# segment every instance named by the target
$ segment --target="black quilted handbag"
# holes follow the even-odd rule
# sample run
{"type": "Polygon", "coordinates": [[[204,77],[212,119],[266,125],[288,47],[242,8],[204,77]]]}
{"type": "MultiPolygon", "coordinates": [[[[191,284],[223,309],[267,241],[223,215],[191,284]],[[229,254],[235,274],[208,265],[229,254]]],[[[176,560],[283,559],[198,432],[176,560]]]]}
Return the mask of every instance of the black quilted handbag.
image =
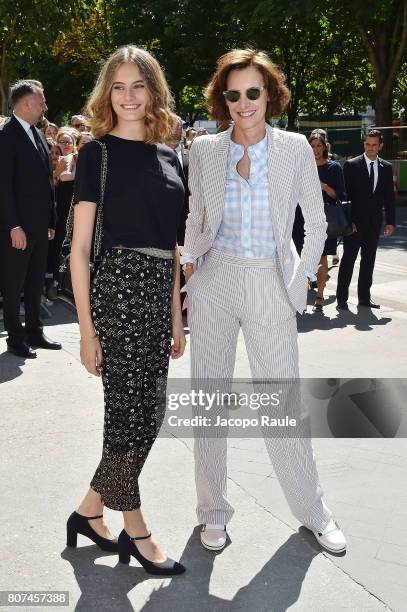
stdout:
{"type": "MultiPolygon", "coordinates": [[[[90,277],[92,278],[97,266],[101,259],[103,226],[103,203],[106,183],[107,169],[107,149],[105,143],[95,140],[101,147],[102,151],[101,176],[100,180],[101,182],[100,201],[97,206],[95,225],[92,246],[92,252],[90,264],[90,277]]],[[[64,240],[61,248],[59,270],[59,286],[61,293],[73,299],[73,294],[70,270],[70,257],[73,231],[74,211],[73,199],[72,199],[66,225],[66,231],[64,240]]]]}
{"type": "Polygon", "coordinates": [[[327,233],[328,237],[334,237],[338,238],[348,236],[352,233],[352,226],[351,217],[350,202],[337,200],[336,202],[332,203],[325,202],[324,207],[327,224],[327,233]]]}

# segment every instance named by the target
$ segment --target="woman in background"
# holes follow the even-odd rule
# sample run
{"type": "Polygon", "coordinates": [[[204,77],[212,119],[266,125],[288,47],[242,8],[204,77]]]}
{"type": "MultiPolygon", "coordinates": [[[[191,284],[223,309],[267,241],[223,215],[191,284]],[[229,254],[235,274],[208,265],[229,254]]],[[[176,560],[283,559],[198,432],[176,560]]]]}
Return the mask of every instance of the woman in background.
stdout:
{"type": "Polygon", "coordinates": [[[54,123],[48,122],[47,120],[44,130],[44,135],[48,143],[49,144],[55,141],[57,137],[58,133],[58,126],[54,123]]]}
{"type": "Polygon", "coordinates": [[[77,147],[78,151],[87,143],[92,141],[93,137],[91,133],[91,132],[86,131],[88,132],[81,132],[77,143],[77,147]]]}
{"type": "MultiPolygon", "coordinates": [[[[313,132],[309,138],[309,142],[313,150],[319,176],[323,198],[325,204],[333,204],[338,200],[346,200],[344,177],[342,169],[339,163],[328,159],[329,155],[329,148],[327,142],[322,134],[313,132]]],[[[328,269],[327,255],[336,256],[337,246],[337,238],[328,236],[326,240],[317,273],[317,293],[313,310],[314,313],[323,313],[324,289],[327,281],[328,269]]]]}
{"type": "Polygon", "coordinates": [[[60,254],[66,231],[66,225],[73,194],[77,155],[76,141],[75,137],[76,131],[69,127],[62,127],[58,132],[56,139],[56,145],[61,150],[61,154],[55,165],[53,176],[54,176],[57,218],[56,225],[55,238],[52,246],[49,251],[49,267],[52,274],[52,279],[47,281],[47,297],[54,300],[57,296],[57,291],[59,274],[60,254]]]}

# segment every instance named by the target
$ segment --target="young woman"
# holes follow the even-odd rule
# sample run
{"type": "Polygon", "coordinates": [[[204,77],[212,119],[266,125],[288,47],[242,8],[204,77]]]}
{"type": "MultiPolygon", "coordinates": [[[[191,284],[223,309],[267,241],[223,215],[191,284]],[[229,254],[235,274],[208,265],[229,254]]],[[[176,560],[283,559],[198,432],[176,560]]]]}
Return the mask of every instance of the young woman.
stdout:
{"type": "Polygon", "coordinates": [[[79,137],[78,140],[77,147],[78,151],[87,143],[92,141],[93,139],[91,132],[81,132],[79,137]]]}
{"type": "MultiPolygon", "coordinates": [[[[243,331],[253,379],[266,382],[276,378],[294,381],[299,377],[296,312],[302,313],[306,305],[307,279],[317,268],[327,233],[320,185],[312,151],[304,136],[271,128],[265,121],[284,110],[290,96],[282,75],[266,54],[248,49],[230,51],[219,59],[216,71],[206,91],[212,117],[225,126],[234,121],[228,129],[213,136],[203,136],[194,140],[190,153],[190,213],[187,220],[183,255],[189,303],[192,380],[232,380],[239,329],[243,331]],[[297,202],[301,206],[305,223],[305,241],[300,260],[291,238],[297,202]]],[[[266,446],[276,473],[292,511],[298,520],[312,530],[321,545],[333,552],[345,551],[345,538],[324,503],[310,439],[300,434],[296,439],[280,436],[266,438],[266,446]]],[[[203,430],[195,440],[195,448],[198,521],[203,524],[201,540],[206,549],[221,550],[226,543],[226,526],[234,511],[226,497],[226,437],[218,432],[210,438],[203,430]]]]}
{"type": "Polygon", "coordinates": [[[54,300],[57,296],[57,291],[59,274],[60,254],[66,231],[66,225],[72,199],[77,158],[77,152],[75,136],[75,130],[69,127],[62,127],[58,132],[56,139],[56,143],[61,152],[61,155],[55,165],[53,173],[55,188],[57,220],[56,225],[55,238],[52,245],[50,245],[48,256],[48,267],[49,277],[47,281],[47,297],[54,300]]]}
{"type": "Polygon", "coordinates": [[[49,144],[56,140],[58,132],[58,126],[55,124],[47,121],[45,126],[44,129],[44,135],[46,139],[49,144]]]}
{"type": "Polygon", "coordinates": [[[126,46],[118,49],[105,63],[87,105],[92,132],[105,146],[107,153],[107,176],[103,207],[103,258],[89,288],[89,261],[96,210],[101,198],[102,149],[98,141],[89,142],[80,150],[76,174],[74,230],[71,257],[71,274],[81,333],[81,360],[89,372],[102,378],[105,402],[105,416],[103,454],[85,497],[68,521],[68,544],[75,545],[77,532],[87,535],[104,549],[118,550],[120,562],[128,563],[132,554],[149,573],[161,575],[181,574],[185,568],[165,555],[152,537],[140,508],[139,476],[162,423],[163,415],[157,404],[157,384],[166,379],[170,354],[173,360],[182,356],[185,345],[179,294],[179,260],[176,248],[176,231],[184,197],[183,175],[177,155],[163,143],[175,125],[175,118],[171,111],[171,97],[163,74],[157,61],[146,51],[133,46],[126,46]],[[117,541],[101,518],[104,506],[123,512],[124,528],[117,541]]]}
{"type": "MultiPolygon", "coordinates": [[[[343,172],[339,163],[328,159],[329,155],[328,144],[322,134],[314,133],[309,138],[309,142],[313,150],[319,176],[324,203],[335,203],[336,199],[345,200],[345,186],[343,172]]],[[[321,257],[317,275],[317,294],[312,312],[323,313],[324,291],[327,279],[328,269],[327,255],[336,256],[337,240],[335,237],[328,237],[325,242],[324,249],[321,257]]]]}
{"type": "Polygon", "coordinates": [[[54,141],[50,141],[49,143],[51,159],[52,163],[54,185],[57,183],[59,175],[57,168],[59,166],[60,158],[62,155],[62,151],[60,146],[54,141]]]}

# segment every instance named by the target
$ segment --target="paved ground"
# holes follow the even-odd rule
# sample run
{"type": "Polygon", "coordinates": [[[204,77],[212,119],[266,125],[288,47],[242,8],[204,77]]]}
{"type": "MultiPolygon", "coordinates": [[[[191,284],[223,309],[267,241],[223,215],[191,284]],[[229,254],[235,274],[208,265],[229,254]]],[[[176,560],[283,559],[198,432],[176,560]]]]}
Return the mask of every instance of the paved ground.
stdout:
{"type": "MultiPolygon", "coordinates": [[[[229,442],[229,494],[236,511],[229,528],[231,544],[218,556],[200,548],[196,527],[191,439],[159,438],[142,474],[142,503],[153,531],[174,558],[180,557],[189,570],[184,576],[163,580],[149,577],[133,560],[130,567],[120,566],[115,555],[106,555],[79,537],[80,549],[65,549],[65,521],[82,497],[101,455],[103,413],[100,381],[86,374],[78,359],[78,328],[73,310],[59,301],[51,309],[53,316],[46,321],[48,335],[63,342],[64,350],[56,353],[38,350],[38,359],[26,362],[5,353],[5,333],[0,333],[0,388],[2,464],[0,469],[2,542],[0,590],[67,590],[70,594],[69,610],[118,612],[134,610],[171,611],[215,611],[220,610],[281,612],[288,609],[302,612],[407,610],[407,441],[403,439],[315,439],[314,446],[326,499],[349,538],[347,555],[338,558],[320,552],[312,537],[291,516],[260,439],[233,438],[229,442]]],[[[382,305],[380,312],[357,311],[353,286],[350,313],[338,315],[333,303],[336,270],[332,269],[325,317],[308,314],[299,319],[301,364],[303,377],[364,378],[405,377],[407,332],[407,213],[401,212],[401,225],[394,237],[381,241],[373,295],[382,305]]],[[[189,351],[181,361],[171,364],[171,377],[188,377],[189,351]]],[[[248,365],[241,337],[235,375],[248,376],[248,365]]],[[[106,518],[117,533],[121,528],[120,514],[106,509],[106,518]]],[[[46,609],[23,607],[27,610],[46,609]]]]}

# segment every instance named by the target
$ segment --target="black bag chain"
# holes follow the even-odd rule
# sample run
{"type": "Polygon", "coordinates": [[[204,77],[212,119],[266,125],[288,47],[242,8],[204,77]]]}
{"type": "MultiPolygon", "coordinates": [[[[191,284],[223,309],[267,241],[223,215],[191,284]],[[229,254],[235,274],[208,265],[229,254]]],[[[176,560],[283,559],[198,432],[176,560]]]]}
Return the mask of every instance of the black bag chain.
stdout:
{"type": "MultiPolygon", "coordinates": [[[[98,140],[94,140],[100,145],[102,152],[100,183],[100,201],[97,205],[95,225],[93,240],[93,257],[90,263],[91,273],[94,272],[95,264],[99,262],[101,258],[102,241],[103,231],[103,206],[106,183],[107,171],[107,149],[106,144],[98,140]]],[[[69,263],[72,241],[74,218],[74,195],[72,199],[66,224],[66,230],[61,249],[61,260],[59,268],[59,272],[63,273],[67,271],[69,263]]]]}

